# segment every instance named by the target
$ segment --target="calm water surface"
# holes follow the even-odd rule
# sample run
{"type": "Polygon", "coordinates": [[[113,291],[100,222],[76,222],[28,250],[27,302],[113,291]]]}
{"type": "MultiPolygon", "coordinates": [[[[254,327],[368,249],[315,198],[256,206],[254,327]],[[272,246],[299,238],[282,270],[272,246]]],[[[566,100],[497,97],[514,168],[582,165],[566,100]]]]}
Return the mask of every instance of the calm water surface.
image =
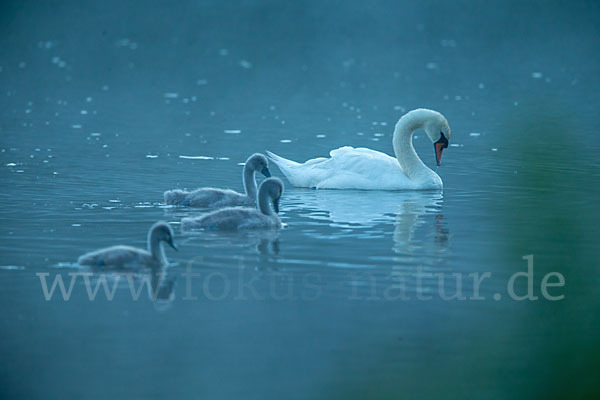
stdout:
{"type": "MultiPolygon", "coordinates": [[[[75,3],[51,9],[43,5],[4,5],[0,63],[0,174],[3,189],[0,193],[0,303],[4,312],[0,321],[0,392],[4,398],[455,398],[591,397],[598,388],[591,373],[599,367],[597,238],[598,216],[598,67],[597,4],[538,8],[515,2],[480,7],[469,18],[455,2],[371,6],[310,3],[284,6],[255,0],[235,7],[201,2],[174,6],[104,7],[75,3]],[[243,234],[181,233],[179,219],[203,211],[163,206],[163,190],[212,186],[241,190],[241,164],[253,152],[269,150],[300,162],[344,145],[363,146],[393,154],[391,140],[394,123],[405,111],[422,106],[437,109],[447,117],[454,133],[438,172],[445,182],[444,192],[317,191],[286,186],[280,216],[286,227],[280,231],[243,234]],[[74,263],[81,253],[118,243],[144,247],[147,230],[157,220],[169,221],[175,230],[179,251],[166,250],[171,264],[164,272],[159,300],[145,292],[135,301],[123,276],[111,302],[102,291],[91,302],[82,276],[77,277],[68,302],[57,292],[46,301],[41,283],[62,276],[68,289],[73,273],[84,272],[74,263]],[[528,271],[527,255],[533,255],[533,294],[538,300],[511,300],[507,285],[512,274],[528,271]],[[559,301],[546,300],[540,288],[545,274],[558,271],[566,284],[548,289],[559,301]],[[473,277],[489,273],[475,293],[473,277]],[[432,13],[446,16],[448,21],[431,20],[432,13]]],[[[420,131],[413,143],[426,164],[435,169],[432,145],[420,131]]],[[[523,277],[514,280],[515,294],[526,295],[529,281],[523,277]]],[[[138,274],[133,281],[138,285],[149,276],[138,274]]]]}

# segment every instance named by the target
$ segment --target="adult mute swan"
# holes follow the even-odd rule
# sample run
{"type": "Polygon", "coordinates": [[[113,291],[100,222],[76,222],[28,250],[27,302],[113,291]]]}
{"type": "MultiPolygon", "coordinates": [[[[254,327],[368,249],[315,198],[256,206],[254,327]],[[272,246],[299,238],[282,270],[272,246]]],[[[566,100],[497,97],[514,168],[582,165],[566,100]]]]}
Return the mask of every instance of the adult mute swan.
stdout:
{"type": "Polygon", "coordinates": [[[243,171],[243,182],[245,190],[245,195],[232,190],[212,188],[201,188],[190,192],[179,190],[172,190],[164,192],[164,199],[166,204],[173,205],[181,205],[194,207],[213,208],[240,206],[250,206],[256,204],[257,189],[255,178],[255,172],[258,171],[267,177],[271,176],[268,166],[268,160],[264,155],[256,153],[250,156],[245,163],[243,171]]]}
{"type": "Polygon", "coordinates": [[[119,245],[101,249],[84,254],[78,258],[78,264],[104,270],[120,271],[135,270],[143,268],[161,268],[169,264],[162,245],[163,241],[176,250],[177,249],[173,241],[174,234],[168,223],[160,221],[154,224],[149,231],[147,241],[147,250],[137,248],[129,246],[119,245]]]}
{"type": "Polygon", "coordinates": [[[440,177],[423,163],[416,153],[412,144],[412,134],[419,129],[424,129],[428,137],[434,144],[437,166],[441,163],[442,151],[447,148],[451,133],[447,120],[441,113],[426,109],[417,109],[409,112],[400,118],[395,127],[393,138],[393,146],[396,158],[381,152],[365,148],[342,147],[330,152],[330,158],[317,158],[309,160],[302,164],[286,159],[267,151],[269,158],[275,163],[294,186],[322,189],[402,190],[442,189],[443,185],[440,177]]]}
{"type": "Polygon", "coordinates": [[[283,190],[283,182],[277,178],[267,178],[260,186],[258,194],[258,208],[225,208],[194,218],[189,217],[181,219],[181,225],[183,230],[196,229],[221,230],[246,230],[272,228],[281,228],[281,222],[277,214],[279,211],[279,203],[283,190]],[[272,201],[273,207],[275,213],[272,212],[268,201],[272,201]]]}

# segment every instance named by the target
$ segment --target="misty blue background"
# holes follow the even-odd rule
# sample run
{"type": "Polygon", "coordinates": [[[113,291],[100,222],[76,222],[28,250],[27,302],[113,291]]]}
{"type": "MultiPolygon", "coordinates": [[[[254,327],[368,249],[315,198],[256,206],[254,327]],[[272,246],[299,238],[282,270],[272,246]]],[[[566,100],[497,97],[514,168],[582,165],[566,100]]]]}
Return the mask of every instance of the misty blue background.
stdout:
{"type": "MultiPolygon", "coordinates": [[[[3,398],[430,398],[594,398],[599,390],[593,374],[599,368],[597,242],[599,181],[598,142],[600,4],[593,1],[237,1],[148,1],[4,1],[0,7],[0,308],[0,393],[3,398]],[[313,191],[286,186],[280,218],[288,225],[281,233],[181,235],[178,220],[201,211],[162,207],[162,192],[168,189],[213,186],[241,190],[241,165],[250,153],[268,150],[300,162],[344,145],[363,146],[392,154],[391,138],[394,124],[403,113],[419,106],[438,110],[447,117],[454,134],[438,172],[444,181],[444,193],[313,191]],[[90,300],[79,280],[69,301],[44,299],[37,272],[68,277],[79,254],[113,244],[144,246],[147,229],[158,219],[173,225],[180,252],[166,251],[173,265],[165,272],[175,283],[171,302],[154,302],[144,294],[134,302],[127,287],[118,288],[114,301],[90,300]],[[464,295],[473,296],[471,273],[492,273],[481,286],[482,301],[441,300],[438,277],[424,278],[424,287],[416,287],[415,274],[419,270],[442,275],[448,293],[454,292],[454,273],[462,273],[464,295]],[[513,301],[507,295],[508,278],[528,266],[522,257],[533,253],[535,301],[513,301]],[[565,276],[566,286],[549,290],[566,297],[557,303],[545,300],[538,289],[544,274],[555,271],[565,276]],[[203,280],[212,272],[228,279],[231,292],[218,302],[203,294],[203,280]],[[405,279],[407,300],[388,300],[383,292],[405,279]],[[239,300],[240,281],[255,281],[258,295],[239,300]],[[194,300],[186,300],[186,267],[202,275],[193,281],[194,300]],[[431,301],[418,300],[417,295],[433,295],[431,301]],[[275,293],[291,294],[282,300],[275,293]]],[[[425,163],[434,169],[432,144],[419,132],[413,143],[425,163]]],[[[214,278],[209,293],[222,293],[223,280],[214,278]]],[[[515,291],[525,294],[528,284],[520,279],[515,291]]]]}

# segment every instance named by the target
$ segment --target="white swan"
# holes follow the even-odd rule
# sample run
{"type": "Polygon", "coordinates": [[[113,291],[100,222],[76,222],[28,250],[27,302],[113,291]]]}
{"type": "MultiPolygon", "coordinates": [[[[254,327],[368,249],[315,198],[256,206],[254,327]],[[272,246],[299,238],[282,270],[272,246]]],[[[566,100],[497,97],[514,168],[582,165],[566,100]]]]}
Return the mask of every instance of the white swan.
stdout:
{"type": "Polygon", "coordinates": [[[218,230],[246,230],[272,228],[281,228],[281,222],[277,214],[279,211],[279,203],[283,190],[283,182],[277,178],[267,178],[260,186],[258,194],[258,203],[257,208],[225,208],[194,218],[190,217],[181,219],[181,225],[183,230],[199,229],[218,230]],[[269,204],[270,199],[273,204],[274,214],[272,211],[269,204]]]}
{"type": "Polygon", "coordinates": [[[166,204],[173,205],[181,205],[194,207],[211,208],[215,208],[239,206],[250,206],[256,204],[257,189],[255,178],[255,172],[259,171],[267,177],[271,176],[268,166],[268,160],[264,155],[256,153],[250,156],[245,163],[243,171],[243,182],[245,190],[245,195],[232,190],[212,188],[201,188],[190,192],[179,190],[172,190],[164,192],[164,199],[166,204]]]}
{"type": "Polygon", "coordinates": [[[84,254],[78,258],[78,264],[84,266],[88,266],[103,270],[119,270],[117,271],[137,270],[141,268],[161,268],[167,265],[168,261],[164,253],[162,242],[169,244],[173,249],[177,250],[173,240],[174,235],[172,230],[168,223],[160,221],[154,224],[148,232],[147,245],[148,250],[127,246],[119,245],[101,249],[84,254]]]}
{"type": "Polygon", "coordinates": [[[443,149],[447,148],[451,133],[448,123],[444,116],[436,111],[424,109],[416,109],[402,116],[396,124],[393,136],[393,146],[396,159],[384,153],[365,148],[342,147],[330,152],[330,158],[318,158],[309,160],[302,164],[281,157],[267,151],[268,156],[275,163],[294,186],[322,189],[402,190],[441,189],[443,185],[440,177],[423,163],[416,153],[412,144],[412,134],[418,129],[424,129],[427,135],[434,144],[437,165],[440,166],[443,149]]]}

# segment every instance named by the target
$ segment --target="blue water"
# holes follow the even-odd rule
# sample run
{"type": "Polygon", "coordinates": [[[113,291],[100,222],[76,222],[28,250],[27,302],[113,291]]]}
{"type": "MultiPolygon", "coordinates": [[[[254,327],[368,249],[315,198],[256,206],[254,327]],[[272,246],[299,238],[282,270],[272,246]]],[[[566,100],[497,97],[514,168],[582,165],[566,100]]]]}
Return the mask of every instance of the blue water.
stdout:
{"type": "MultiPolygon", "coordinates": [[[[593,398],[599,389],[594,378],[599,352],[597,244],[599,167],[596,113],[599,105],[598,8],[597,3],[445,2],[293,2],[247,1],[234,4],[214,2],[60,3],[3,3],[0,45],[0,251],[0,356],[0,393],[3,398],[474,398],[593,398]],[[179,220],[204,211],[162,205],[162,193],[167,189],[212,186],[242,190],[241,165],[250,153],[268,150],[300,162],[344,145],[367,147],[392,154],[392,127],[403,113],[418,106],[436,109],[446,116],[454,133],[440,168],[436,167],[432,145],[421,131],[413,141],[420,156],[444,181],[444,192],[317,191],[286,186],[279,215],[286,226],[279,232],[181,234],[179,220]],[[148,228],[159,219],[171,223],[180,251],[166,250],[169,261],[158,300],[144,289],[135,301],[125,277],[108,276],[109,285],[120,279],[112,301],[102,291],[90,301],[77,256],[114,243],[144,247],[148,228]],[[532,300],[514,300],[507,289],[512,274],[528,271],[528,256],[533,254],[532,300]],[[56,277],[75,282],[68,301],[57,291],[46,301],[42,281],[50,286],[56,277]],[[543,277],[552,272],[562,275],[565,283],[542,292],[543,277]],[[476,293],[473,281],[488,273],[476,293]]],[[[514,280],[514,293],[525,297],[529,282],[525,276],[514,280]]],[[[142,273],[133,277],[136,286],[149,277],[142,273]]]]}

